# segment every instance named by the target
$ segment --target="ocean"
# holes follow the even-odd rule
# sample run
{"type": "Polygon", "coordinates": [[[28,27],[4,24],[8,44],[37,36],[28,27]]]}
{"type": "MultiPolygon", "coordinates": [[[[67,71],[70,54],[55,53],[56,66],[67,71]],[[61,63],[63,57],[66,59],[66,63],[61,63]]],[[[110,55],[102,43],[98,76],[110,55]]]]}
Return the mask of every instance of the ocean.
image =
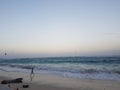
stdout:
{"type": "Polygon", "coordinates": [[[0,59],[0,70],[8,72],[21,72],[30,73],[33,66],[34,70],[34,73],[41,74],[50,74],[64,77],[73,78],[78,78],[93,79],[110,80],[119,80],[120,82],[120,57],[53,57],[55,58],[51,57],[53,58],[26,58],[8,59],[0,59]]]}

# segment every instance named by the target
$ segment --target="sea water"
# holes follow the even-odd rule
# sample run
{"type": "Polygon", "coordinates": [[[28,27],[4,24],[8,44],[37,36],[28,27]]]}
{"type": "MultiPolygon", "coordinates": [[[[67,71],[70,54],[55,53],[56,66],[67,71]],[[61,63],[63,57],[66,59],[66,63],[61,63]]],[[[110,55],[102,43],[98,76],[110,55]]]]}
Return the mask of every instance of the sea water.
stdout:
{"type": "Polygon", "coordinates": [[[59,76],[73,78],[83,78],[94,79],[111,80],[120,80],[120,57],[56,57],[52,58],[27,58],[9,59],[0,59],[0,70],[10,72],[10,71],[15,72],[23,72],[30,73],[32,67],[34,68],[34,72],[40,74],[42,73],[47,74],[57,75],[59,76]]]}

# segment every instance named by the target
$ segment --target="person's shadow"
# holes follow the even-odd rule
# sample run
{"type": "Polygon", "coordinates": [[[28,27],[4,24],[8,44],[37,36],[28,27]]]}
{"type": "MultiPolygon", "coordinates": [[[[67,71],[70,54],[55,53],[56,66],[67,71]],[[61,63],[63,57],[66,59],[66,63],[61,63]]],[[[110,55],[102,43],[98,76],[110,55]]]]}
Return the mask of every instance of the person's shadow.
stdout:
{"type": "Polygon", "coordinates": [[[32,81],[34,77],[34,74],[30,74],[30,80],[32,81]]]}

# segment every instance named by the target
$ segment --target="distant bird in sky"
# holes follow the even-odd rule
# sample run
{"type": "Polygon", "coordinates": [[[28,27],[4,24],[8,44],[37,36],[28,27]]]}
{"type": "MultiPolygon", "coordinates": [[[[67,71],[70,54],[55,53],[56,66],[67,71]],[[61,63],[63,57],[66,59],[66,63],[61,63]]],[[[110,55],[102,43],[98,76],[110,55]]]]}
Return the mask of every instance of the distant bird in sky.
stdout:
{"type": "Polygon", "coordinates": [[[5,57],[7,54],[8,53],[5,53],[5,57]]]}

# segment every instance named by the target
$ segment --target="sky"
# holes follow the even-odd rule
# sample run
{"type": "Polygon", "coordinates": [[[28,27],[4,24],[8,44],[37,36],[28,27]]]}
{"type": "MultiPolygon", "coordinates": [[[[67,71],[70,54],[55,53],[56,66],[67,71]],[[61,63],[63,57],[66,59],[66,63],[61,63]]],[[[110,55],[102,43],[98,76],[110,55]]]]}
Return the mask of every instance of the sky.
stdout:
{"type": "Polygon", "coordinates": [[[0,58],[5,57],[3,53],[7,52],[7,57],[41,57],[68,56],[119,56],[120,54],[120,0],[0,0],[0,58]]]}

